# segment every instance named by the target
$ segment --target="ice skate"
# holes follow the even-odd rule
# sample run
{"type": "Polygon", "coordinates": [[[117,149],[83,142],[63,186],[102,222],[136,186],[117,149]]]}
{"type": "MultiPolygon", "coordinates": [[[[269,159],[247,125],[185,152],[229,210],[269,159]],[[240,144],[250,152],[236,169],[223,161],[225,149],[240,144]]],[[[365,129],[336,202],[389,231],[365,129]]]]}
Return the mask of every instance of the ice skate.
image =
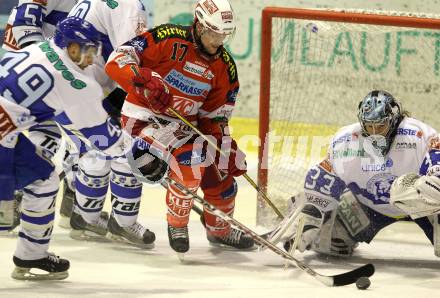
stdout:
{"type": "Polygon", "coordinates": [[[184,253],[186,253],[189,249],[189,241],[188,228],[187,226],[178,228],[168,225],[168,232],[169,242],[172,249],[177,252],[177,256],[182,263],[184,260],[184,253]]]}
{"type": "Polygon", "coordinates": [[[207,238],[211,245],[213,246],[225,248],[231,248],[241,250],[253,250],[257,248],[255,245],[254,241],[250,236],[246,234],[242,231],[234,228],[231,228],[229,233],[223,237],[219,237],[207,234],[207,238]]]}
{"type": "Polygon", "coordinates": [[[110,241],[106,237],[108,230],[107,224],[108,222],[108,215],[106,212],[102,212],[96,222],[92,223],[87,223],[82,216],[74,211],[71,216],[70,223],[72,230],[70,233],[70,237],[76,240],[89,240],[101,242],[105,242],[110,241]]]}
{"type": "Polygon", "coordinates": [[[108,238],[116,241],[134,245],[134,246],[146,249],[150,249],[154,248],[155,234],[151,231],[144,227],[144,226],[137,222],[130,226],[124,227],[120,226],[114,217],[110,216],[108,223],[108,231],[107,236],[108,238]]]}
{"type": "Polygon", "coordinates": [[[35,260],[25,260],[18,258],[14,256],[13,261],[16,267],[15,268],[11,275],[12,278],[19,280],[62,280],[68,277],[68,271],[70,264],[68,260],[58,257],[53,254],[49,254],[47,257],[35,260]],[[42,270],[47,272],[46,274],[40,273],[30,272],[34,269],[42,270]]]}

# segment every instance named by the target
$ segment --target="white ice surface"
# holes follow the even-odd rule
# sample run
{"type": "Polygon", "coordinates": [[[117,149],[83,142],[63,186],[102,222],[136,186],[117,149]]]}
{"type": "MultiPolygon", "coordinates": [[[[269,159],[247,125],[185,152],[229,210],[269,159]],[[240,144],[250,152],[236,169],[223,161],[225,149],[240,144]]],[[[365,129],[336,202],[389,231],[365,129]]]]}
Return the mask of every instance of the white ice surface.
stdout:
{"type": "MultiPolygon", "coordinates": [[[[165,219],[164,192],[157,187],[145,190],[139,219],[157,234],[156,246],[153,250],[145,251],[120,244],[110,243],[81,242],[70,239],[67,231],[56,226],[51,243],[51,251],[71,261],[70,277],[63,281],[39,282],[29,282],[17,281],[9,278],[13,268],[12,257],[16,242],[14,238],[0,238],[0,297],[14,298],[19,297],[125,297],[177,297],[205,298],[222,297],[271,298],[278,297],[295,298],[318,297],[326,298],[371,297],[418,297],[431,298],[438,297],[440,290],[440,259],[434,256],[433,249],[421,231],[415,225],[406,223],[395,224],[380,233],[372,244],[360,246],[355,256],[349,259],[324,259],[312,253],[297,256],[319,272],[326,274],[335,274],[350,270],[365,263],[373,263],[376,267],[376,274],[371,278],[372,286],[366,291],[357,290],[354,285],[336,288],[328,288],[307,274],[293,267],[284,270],[284,260],[270,251],[236,252],[209,247],[205,234],[196,214],[192,214],[190,225],[190,250],[185,257],[185,262],[181,263],[168,244],[165,219]]],[[[237,207],[236,218],[254,229],[255,215],[255,192],[241,180],[237,207]]]]}

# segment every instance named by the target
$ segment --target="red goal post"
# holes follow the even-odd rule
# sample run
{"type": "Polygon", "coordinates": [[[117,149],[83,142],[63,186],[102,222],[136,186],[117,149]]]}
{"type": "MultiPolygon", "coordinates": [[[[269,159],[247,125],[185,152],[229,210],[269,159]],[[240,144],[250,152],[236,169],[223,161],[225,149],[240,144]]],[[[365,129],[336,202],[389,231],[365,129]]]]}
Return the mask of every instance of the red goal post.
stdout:
{"type": "MultiPolygon", "coordinates": [[[[270,157],[268,148],[270,127],[271,85],[271,72],[273,37],[273,19],[307,20],[313,22],[315,21],[385,26],[417,28],[424,29],[440,29],[440,19],[399,15],[387,15],[382,12],[379,14],[368,12],[368,13],[341,11],[290,8],[272,7],[265,7],[262,12],[261,64],[260,83],[259,124],[259,136],[261,143],[259,150],[258,179],[258,185],[264,192],[268,192],[268,177],[270,169],[268,163],[270,157]]],[[[265,201],[258,197],[257,212],[257,220],[261,225],[263,222],[259,220],[264,212],[268,214],[273,212],[265,206],[265,201]]],[[[293,101],[297,99],[293,97],[289,99],[293,101]]],[[[289,88],[285,84],[282,88],[289,88]]],[[[272,199],[269,191],[268,196],[272,199]]]]}

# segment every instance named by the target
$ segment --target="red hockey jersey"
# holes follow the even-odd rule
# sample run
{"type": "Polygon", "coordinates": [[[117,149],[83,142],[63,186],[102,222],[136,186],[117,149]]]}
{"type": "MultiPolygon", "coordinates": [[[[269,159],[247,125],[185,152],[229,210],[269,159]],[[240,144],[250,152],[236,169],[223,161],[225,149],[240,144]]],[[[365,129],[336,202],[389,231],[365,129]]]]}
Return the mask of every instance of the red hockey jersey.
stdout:
{"type": "MultiPolygon", "coordinates": [[[[205,133],[220,136],[228,133],[225,129],[233,111],[239,87],[238,75],[236,65],[233,59],[226,49],[222,49],[218,56],[214,59],[206,56],[198,48],[193,36],[192,27],[187,27],[170,24],[165,24],[152,29],[133,39],[117,49],[110,57],[106,66],[107,73],[129,93],[122,112],[126,117],[147,121],[144,117],[152,112],[148,107],[147,103],[143,102],[132,94],[132,80],[135,74],[131,69],[133,64],[151,69],[160,74],[167,85],[173,97],[172,107],[182,115],[195,124],[205,133]]],[[[179,121],[170,114],[154,115],[165,120],[179,121]]]]}

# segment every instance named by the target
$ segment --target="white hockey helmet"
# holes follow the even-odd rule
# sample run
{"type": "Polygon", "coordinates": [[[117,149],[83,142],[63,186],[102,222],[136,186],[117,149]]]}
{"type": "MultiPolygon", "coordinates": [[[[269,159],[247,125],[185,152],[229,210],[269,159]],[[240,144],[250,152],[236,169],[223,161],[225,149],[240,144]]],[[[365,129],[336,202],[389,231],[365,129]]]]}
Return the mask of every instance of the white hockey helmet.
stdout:
{"type": "Polygon", "coordinates": [[[204,27],[209,29],[219,34],[222,34],[232,36],[234,35],[236,28],[235,19],[235,15],[231,6],[228,0],[198,0],[195,10],[195,19],[199,21],[204,27]]]}

